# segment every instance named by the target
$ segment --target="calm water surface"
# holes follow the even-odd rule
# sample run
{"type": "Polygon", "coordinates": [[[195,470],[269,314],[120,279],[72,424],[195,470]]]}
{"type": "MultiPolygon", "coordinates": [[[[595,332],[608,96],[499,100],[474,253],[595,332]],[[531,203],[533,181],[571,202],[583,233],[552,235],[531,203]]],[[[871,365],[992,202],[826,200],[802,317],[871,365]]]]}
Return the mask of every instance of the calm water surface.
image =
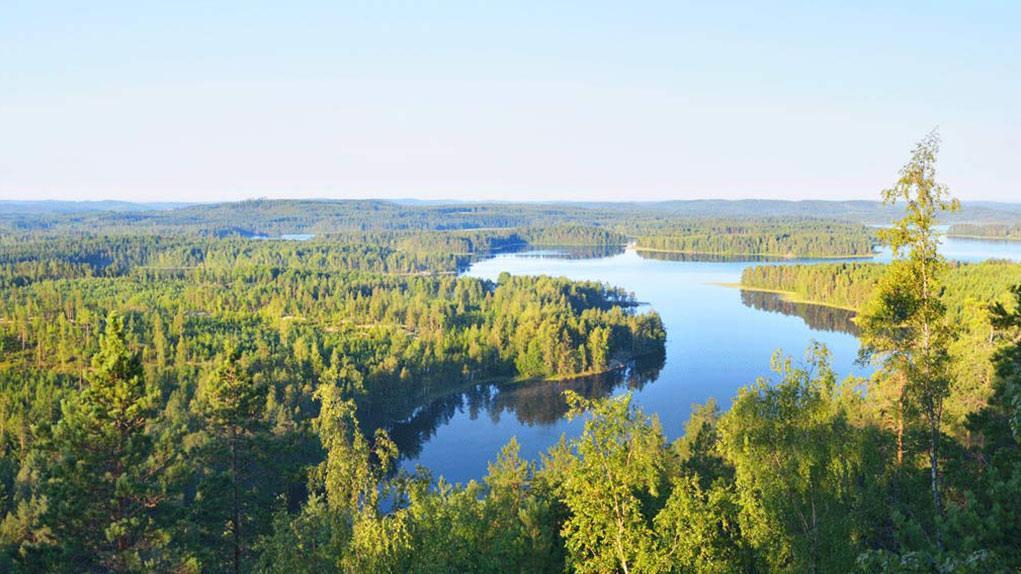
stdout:
{"type": "MultiPolygon", "coordinates": [[[[669,439],[679,437],[693,405],[714,397],[725,410],[739,388],[770,374],[770,357],[779,349],[801,361],[813,341],[827,345],[832,354],[832,365],[840,377],[868,375],[868,369],[855,364],[858,346],[850,313],[817,306],[792,304],[770,294],[748,292],[721,285],[738,282],[743,268],[763,261],[701,261],[648,258],[630,250],[605,256],[557,251],[542,251],[500,255],[475,263],[466,274],[494,281],[500,273],[562,276],[578,280],[598,280],[633,291],[639,300],[661,315],[667,332],[666,357],[647,359],[626,372],[559,383],[540,382],[479,385],[435,400],[418,408],[410,418],[392,423],[389,429],[401,450],[403,467],[410,470],[421,464],[451,482],[463,482],[485,476],[487,464],[512,437],[517,437],[523,456],[535,460],[563,435],[579,435],[583,420],[566,421],[562,392],[569,388],[589,397],[618,395],[631,390],[636,404],[659,418],[669,439]]],[[[948,257],[966,262],[993,258],[1021,260],[1021,243],[947,239],[942,250],[948,257]]],[[[888,260],[889,255],[881,252],[875,260],[888,260]]],[[[819,261],[783,261],[787,264],[819,261]]]]}

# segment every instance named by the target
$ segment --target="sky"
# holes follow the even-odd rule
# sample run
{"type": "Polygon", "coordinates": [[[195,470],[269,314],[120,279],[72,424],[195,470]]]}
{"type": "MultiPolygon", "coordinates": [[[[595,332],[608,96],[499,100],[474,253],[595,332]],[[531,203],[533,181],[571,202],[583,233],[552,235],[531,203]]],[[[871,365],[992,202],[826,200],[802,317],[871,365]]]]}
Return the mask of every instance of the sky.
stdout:
{"type": "Polygon", "coordinates": [[[113,199],[137,201],[219,201],[258,197],[403,198],[481,200],[650,200],[703,198],[874,199],[895,180],[914,143],[937,125],[943,138],[940,175],[961,200],[1021,200],[1021,2],[596,2],[424,2],[94,1],[0,0],[0,199],[113,199]]]}

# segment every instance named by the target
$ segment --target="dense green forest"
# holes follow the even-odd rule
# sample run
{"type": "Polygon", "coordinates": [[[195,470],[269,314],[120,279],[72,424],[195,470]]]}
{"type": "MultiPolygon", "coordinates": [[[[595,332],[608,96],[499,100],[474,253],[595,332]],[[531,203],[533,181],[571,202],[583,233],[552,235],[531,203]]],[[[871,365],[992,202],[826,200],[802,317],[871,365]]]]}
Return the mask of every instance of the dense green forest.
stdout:
{"type": "Polygon", "coordinates": [[[811,220],[770,221],[766,220],[744,222],[738,221],[715,221],[709,220],[682,225],[654,226],[642,230],[636,245],[638,250],[645,251],[711,255],[758,255],[778,257],[869,257],[873,255],[874,241],[868,229],[861,225],[811,220]]]}
{"type": "MultiPolygon", "coordinates": [[[[384,202],[250,203],[116,212],[19,213],[6,217],[0,243],[0,564],[1,572],[626,572],[890,572],[1018,572],[1021,557],[1021,265],[998,262],[965,265],[946,263],[938,253],[937,223],[960,206],[935,179],[936,138],[921,142],[883,201],[901,215],[876,235],[896,256],[889,265],[838,263],[750,267],[741,283],[851,310],[872,378],[838,380],[825,347],[812,345],[803,358],[775,354],[771,375],[747,382],[724,413],[714,400],[694,408],[680,439],[670,442],[657,419],[608,387],[586,399],[571,389],[579,375],[663,364],[665,329],[657,313],[643,310],[632,294],[603,283],[503,274],[494,282],[457,275],[473,257],[526,245],[607,247],[684,237],[720,256],[752,246],[762,255],[872,247],[873,237],[858,225],[813,220],[683,221],[667,211],[634,220],[590,206],[413,206],[384,202]],[[559,404],[540,389],[566,389],[567,415],[584,419],[579,435],[562,438],[537,460],[524,460],[514,440],[493,456],[486,477],[453,485],[425,470],[399,470],[400,451],[392,433],[371,421],[413,421],[427,399],[481,380],[543,379],[530,418],[559,417],[559,404]],[[317,235],[307,242],[254,239],[298,231],[317,235]]],[[[748,292],[743,302],[768,311],[800,303],[748,292]]],[[[806,320],[829,329],[840,317],[798,309],[806,320]]]]}
{"type": "MultiPolygon", "coordinates": [[[[640,221],[658,223],[711,219],[826,219],[852,223],[886,224],[899,216],[897,208],[879,201],[691,200],[648,202],[571,202],[516,204],[431,201],[427,202],[369,200],[271,200],[260,199],[233,203],[207,204],[150,204],[119,202],[0,201],[0,229],[67,231],[99,229],[164,233],[185,230],[199,230],[206,233],[224,233],[237,232],[275,236],[284,233],[322,233],[386,229],[401,230],[506,228],[519,226],[530,227],[569,224],[611,226],[615,223],[640,221]]],[[[943,214],[946,223],[996,223],[1021,221],[1021,203],[969,202],[962,212],[943,214]]]]}
{"type": "MultiPolygon", "coordinates": [[[[326,388],[366,419],[402,418],[430,395],[485,379],[569,377],[619,368],[637,357],[663,352],[664,330],[655,313],[636,313],[634,296],[606,285],[557,279],[502,276],[497,283],[453,276],[461,257],[494,239],[458,233],[441,240],[429,234],[363,237],[304,242],[137,235],[79,238],[3,239],[0,257],[0,454],[1,568],[50,571],[113,570],[231,570],[234,548],[245,572],[255,564],[260,541],[272,532],[274,508],[299,506],[308,496],[306,470],[323,459],[323,444],[316,428],[326,388]]],[[[535,237],[562,239],[546,230],[534,230],[535,237]]]]}
{"type": "MultiPolygon", "coordinates": [[[[461,245],[439,246],[444,253],[469,253],[529,245],[570,245],[607,246],[634,242],[645,251],[675,252],[705,255],[752,255],[782,257],[838,257],[871,255],[874,244],[873,234],[862,223],[889,222],[895,212],[878,202],[690,201],[643,203],[562,203],[552,204],[416,203],[373,200],[250,200],[241,202],[204,205],[94,203],[52,202],[6,202],[0,210],[0,229],[6,237],[44,236],[61,238],[91,236],[99,230],[106,236],[136,235],[268,238],[289,234],[308,234],[393,247],[403,238],[413,241],[460,241],[461,245]]],[[[979,203],[968,208],[969,221],[1015,221],[1021,219],[1021,205],[979,203]]]]}
{"type": "MultiPolygon", "coordinates": [[[[965,419],[978,405],[984,404],[994,390],[994,367],[992,357],[996,351],[996,333],[987,310],[993,304],[1009,304],[1013,298],[1011,288],[1021,284],[1021,264],[994,260],[975,264],[956,263],[949,265],[942,283],[945,289],[942,299],[947,308],[947,313],[958,332],[958,339],[951,348],[958,382],[947,405],[949,427],[965,437],[965,419]]],[[[873,263],[825,263],[810,265],[754,266],[743,270],[741,288],[783,292],[789,302],[812,303],[859,311],[866,307],[887,269],[886,265],[873,263]]]]}
{"type": "MultiPolygon", "coordinates": [[[[786,292],[803,301],[858,310],[865,305],[879,280],[887,270],[885,265],[877,263],[828,263],[784,265],[759,265],[746,268],[742,273],[741,287],[786,292]]],[[[1011,286],[1021,284],[1021,264],[998,260],[991,260],[979,263],[950,263],[944,282],[946,289],[945,297],[950,310],[957,317],[961,317],[970,300],[983,304],[1009,301],[1011,286]]]]}
{"type": "MultiPolygon", "coordinates": [[[[448,258],[445,264],[430,259],[420,270],[456,270],[470,255],[529,246],[622,246],[633,241],[643,252],[671,252],[706,255],[752,255],[782,257],[826,257],[871,256],[875,243],[872,231],[864,225],[817,218],[777,219],[750,217],[731,219],[696,218],[664,214],[645,209],[558,207],[531,205],[512,210],[500,205],[415,208],[383,202],[307,202],[252,201],[233,204],[144,211],[29,214],[16,213],[0,218],[0,229],[8,228],[2,239],[13,248],[30,243],[12,257],[39,262],[39,258],[23,249],[45,249],[47,244],[81,240],[92,244],[96,255],[82,254],[93,267],[116,258],[119,251],[145,250],[151,257],[159,253],[171,265],[174,258],[194,263],[194,255],[168,252],[174,247],[192,248],[195,240],[269,238],[290,234],[314,235],[316,242],[364,244],[363,249],[397,250],[448,258]]],[[[407,260],[391,264],[413,271],[407,260]]],[[[208,247],[220,249],[218,242],[208,247]]]]}
{"type": "Polygon", "coordinates": [[[1021,224],[997,224],[993,223],[985,224],[971,224],[960,223],[951,226],[948,231],[948,235],[954,237],[977,238],[1001,240],[1021,241],[1021,224]]]}

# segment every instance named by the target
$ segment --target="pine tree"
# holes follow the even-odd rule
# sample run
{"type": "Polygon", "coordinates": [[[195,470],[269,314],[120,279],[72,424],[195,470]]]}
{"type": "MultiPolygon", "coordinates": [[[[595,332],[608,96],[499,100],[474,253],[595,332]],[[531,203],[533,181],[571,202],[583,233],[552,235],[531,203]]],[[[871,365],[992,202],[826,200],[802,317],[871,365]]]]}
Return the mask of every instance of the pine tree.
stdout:
{"type": "Polygon", "coordinates": [[[152,446],[146,428],[155,415],[156,394],[146,387],[138,355],[130,351],[125,340],[123,319],[112,312],[107,320],[99,351],[93,358],[87,386],[75,400],[66,401],[62,406],[62,418],[54,430],[52,446],[56,460],[46,485],[50,503],[47,517],[66,556],[74,564],[99,566],[115,571],[128,571],[142,568],[148,552],[156,551],[160,543],[152,517],[155,509],[164,499],[155,479],[158,470],[151,460],[152,446]]]}
{"type": "Polygon", "coordinates": [[[165,367],[167,363],[169,343],[168,342],[160,313],[155,312],[153,322],[153,345],[155,353],[156,362],[159,367],[165,367]]]}
{"type": "Polygon", "coordinates": [[[242,486],[247,448],[260,423],[258,416],[265,402],[265,388],[254,383],[243,368],[239,367],[240,355],[233,349],[226,352],[199,393],[200,408],[204,418],[218,440],[226,449],[229,462],[232,556],[231,561],[233,572],[240,573],[244,544],[242,529],[244,519],[244,504],[242,500],[242,486]]]}

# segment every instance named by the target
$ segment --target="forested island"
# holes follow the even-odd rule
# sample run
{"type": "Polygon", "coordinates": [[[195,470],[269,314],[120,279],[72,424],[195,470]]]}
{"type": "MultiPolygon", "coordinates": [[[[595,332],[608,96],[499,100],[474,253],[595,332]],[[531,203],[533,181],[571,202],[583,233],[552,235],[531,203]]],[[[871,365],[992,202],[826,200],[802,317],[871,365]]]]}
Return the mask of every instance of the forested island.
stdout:
{"type": "MultiPolygon", "coordinates": [[[[936,224],[960,207],[935,180],[936,138],[920,143],[881,207],[849,205],[847,210],[900,214],[880,231],[843,219],[766,214],[736,217],[726,203],[696,217],[668,205],[407,205],[390,202],[254,202],[132,210],[16,210],[0,218],[0,572],[898,572],[1013,572],[1021,562],[1021,265],[999,261],[957,265],[939,256],[936,224]],[[561,245],[619,249],[627,243],[672,254],[846,257],[870,254],[878,241],[895,252],[893,263],[823,263],[750,267],[741,285],[853,311],[863,359],[877,368],[871,378],[837,378],[826,347],[811,345],[804,360],[778,352],[759,381],[748,380],[725,411],[715,400],[695,407],[680,439],[670,441],[656,416],[635,405],[628,393],[590,398],[568,389],[565,410],[584,421],[578,433],[555,442],[536,460],[522,456],[516,439],[494,454],[486,476],[453,485],[426,468],[404,469],[391,429],[367,421],[411,421],[434,396],[483,381],[534,381],[547,409],[531,419],[560,416],[559,404],[540,392],[593,373],[627,371],[649,356],[662,367],[665,339],[701,333],[667,333],[660,316],[623,289],[599,282],[504,274],[491,281],[458,274],[472,262],[505,250],[561,245]],[[304,242],[272,239],[295,232],[315,235],[304,242]]],[[[777,302],[745,294],[746,305],[773,310],[777,302]]]]}
{"type": "Polygon", "coordinates": [[[974,238],[1000,240],[1021,241],[1021,224],[996,224],[992,223],[986,224],[975,224],[960,223],[951,226],[948,231],[948,235],[952,237],[974,238]]]}
{"type": "Polygon", "coordinates": [[[637,239],[636,246],[639,251],[689,254],[693,255],[762,256],[783,258],[806,257],[872,257],[876,243],[868,228],[862,225],[817,220],[793,221],[764,221],[709,221],[683,225],[664,226],[660,229],[645,230],[637,239]]]}

